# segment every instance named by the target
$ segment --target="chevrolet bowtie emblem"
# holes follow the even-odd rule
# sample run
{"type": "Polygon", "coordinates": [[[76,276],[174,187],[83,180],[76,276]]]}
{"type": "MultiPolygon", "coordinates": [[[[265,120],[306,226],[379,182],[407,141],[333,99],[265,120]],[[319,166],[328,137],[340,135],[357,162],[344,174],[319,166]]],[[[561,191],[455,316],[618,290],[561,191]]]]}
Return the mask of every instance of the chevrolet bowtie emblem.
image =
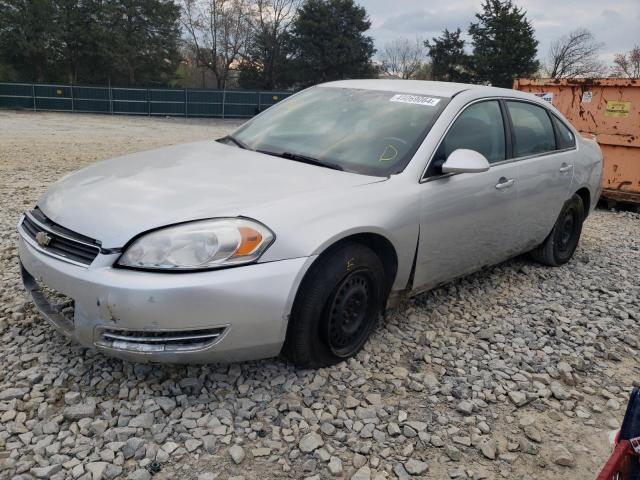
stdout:
{"type": "Polygon", "coordinates": [[[45,232],[40,231],[36,233],[35,239],[38,244],[43,247],[46,247],[51,242],[52,238],[45,232]]]}

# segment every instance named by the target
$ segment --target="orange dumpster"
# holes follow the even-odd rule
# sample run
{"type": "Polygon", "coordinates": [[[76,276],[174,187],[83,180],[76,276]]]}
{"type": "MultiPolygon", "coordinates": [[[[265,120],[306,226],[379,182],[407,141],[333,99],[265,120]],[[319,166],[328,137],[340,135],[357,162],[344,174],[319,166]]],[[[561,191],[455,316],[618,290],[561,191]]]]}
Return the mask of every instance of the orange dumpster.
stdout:
{"type": "Polygon", "coordinates": [[[543,79],[515,79],[514,89],[533,93],[549,101],[585,136],[594,136],[601,147],[604,158],[603,187],[603,196],[611,200],[640,203],[640,79],[583,79],[565,80],[543,79]]]}

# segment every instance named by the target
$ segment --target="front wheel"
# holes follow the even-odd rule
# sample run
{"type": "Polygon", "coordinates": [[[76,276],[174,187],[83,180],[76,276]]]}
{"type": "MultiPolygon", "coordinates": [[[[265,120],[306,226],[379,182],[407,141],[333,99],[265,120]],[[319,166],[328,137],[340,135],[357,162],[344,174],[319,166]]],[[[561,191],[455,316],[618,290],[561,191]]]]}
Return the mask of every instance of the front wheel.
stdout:
{"type": "Polygon", "coordinates": [[[585,217],[584,206],[582,199],[579,195],[574,194],[564,205],[557,220],[551,232],[545,241],[541,245],[531,252],[533,259],[545,265],[552,266],[559,266],[568,262],[572,257],[578,245],[585,217]]]}
{"type": "Polygon", "coordinates": [[[386,290],[384,270],[380,259],[372,250],[362,244],[348,243],[331,250],[319,258],[303,281],[293,306],[283,353],[297,366],[307,368],[317,368],[335,364],[356,354],[366,342],[377,323],[381,311],[386,290]]]}

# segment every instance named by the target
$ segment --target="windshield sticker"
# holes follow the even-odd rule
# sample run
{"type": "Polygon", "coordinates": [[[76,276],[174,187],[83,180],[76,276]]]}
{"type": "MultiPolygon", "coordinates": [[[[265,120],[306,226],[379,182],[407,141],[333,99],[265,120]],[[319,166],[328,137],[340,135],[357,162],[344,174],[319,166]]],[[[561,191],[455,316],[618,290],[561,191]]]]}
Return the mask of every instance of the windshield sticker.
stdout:
{"type": "Polygon", "coordinates": [[[440,99],[429,97],[420,96],[403,94],[398,94],[393,96],[390,100],[392,102],[396,102],[429,106],[436,106],[440,101],[440,99]]]}
{"type": "Polygon", "coordinates": [[[382,153],[379,158],[379,162],[387,162],[392,161],[396,159],[398,155],[398,151],[393,145],[389,144],[387,145],[386,145],[385,149],[382,153]]]}

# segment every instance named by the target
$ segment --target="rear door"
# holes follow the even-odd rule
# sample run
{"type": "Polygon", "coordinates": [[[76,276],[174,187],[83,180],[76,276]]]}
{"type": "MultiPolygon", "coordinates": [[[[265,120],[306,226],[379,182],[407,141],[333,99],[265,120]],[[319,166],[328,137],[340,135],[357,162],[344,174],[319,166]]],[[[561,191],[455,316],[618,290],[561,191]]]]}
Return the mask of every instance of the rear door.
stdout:
{"type": "Polygon", "coordinates": [[[516,204],[517,214],[515,228],[515,239],[518,251],[525,251],[540,244],[550,232],[565,201],[569,199],[575,160],[575,139],[572,132],[549,110],[537,104],[516,100],[506,100],[505,104],[510,120],[514,156],[518,169],[519,186],[516,204]]]}
{"type": "Polygon", "coordinates": [[[498,100],[485,100],[469,105],[460,113],[442,140],[427,170],[420,195],[420,232],[414,276],[415,291],[422,291],[490,264],[496,263],[512,254],[514,245],[512,243],[518,182],[516,165],[508,159],[509,144],[505,132],[506,122],[504,113],[498,100]],[[441,167],[450,153],[460,148],[475,150],[484,155],[492,166],[488,171],[480,173],[442,174],[441,167]]]}

